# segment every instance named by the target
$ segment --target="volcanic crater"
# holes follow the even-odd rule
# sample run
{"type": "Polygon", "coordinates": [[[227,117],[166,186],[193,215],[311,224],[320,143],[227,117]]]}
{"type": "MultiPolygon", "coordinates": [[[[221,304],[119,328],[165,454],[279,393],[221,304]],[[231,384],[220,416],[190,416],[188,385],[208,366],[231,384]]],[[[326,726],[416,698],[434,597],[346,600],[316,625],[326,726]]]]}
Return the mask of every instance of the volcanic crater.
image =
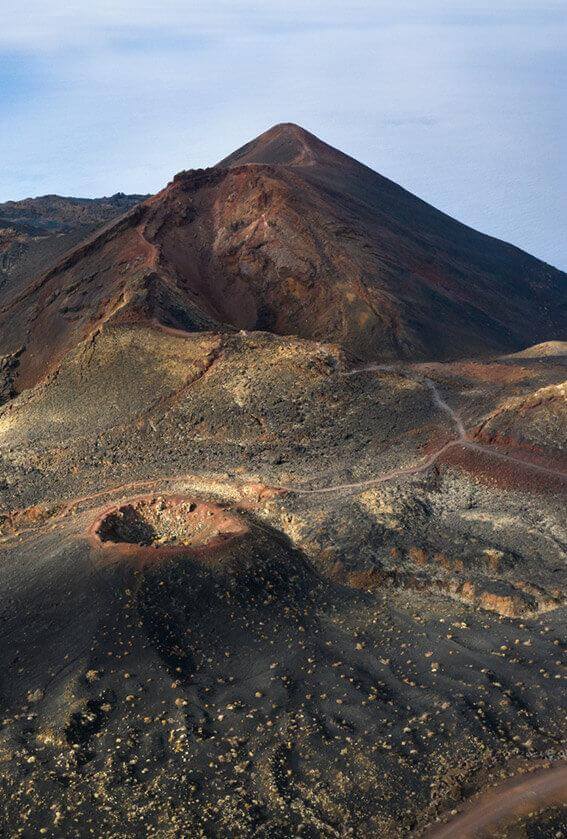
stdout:
{"type": "Polygon", "coordinates": [[[244,535],[249,530],[245,524],[218,504],[176,496],[135,498],[107,511],[95,522],[94,535],[96,540],[106,546],[115,545],[157,549],[164,548],[181,549],[185,548],[198,549],[213,548],[244,535]]]}

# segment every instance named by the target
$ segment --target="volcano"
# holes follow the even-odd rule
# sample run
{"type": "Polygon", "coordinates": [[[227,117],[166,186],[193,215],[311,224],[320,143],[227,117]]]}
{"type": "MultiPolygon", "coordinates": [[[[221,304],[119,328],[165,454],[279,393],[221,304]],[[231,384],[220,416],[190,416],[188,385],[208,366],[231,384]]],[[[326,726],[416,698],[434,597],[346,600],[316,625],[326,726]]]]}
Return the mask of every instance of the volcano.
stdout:
{"type": "Polygon", "coordinates": [[[188,331],[258,330],[336,343],[353,359],[394,360],[446,360],[518,350],[537,342],[563,338],[567,302],[565,274],[513,247],[464,226],[298,126],[285,123],[275,126],[210,169],[182,171],[160,193],[137,205],[70,250],[49,271],[28,279],[0,310],[0,353],[12,393],[34,385],[57,367],[67,351],[97,333],[108,323],[155,323],[188,331]]]}

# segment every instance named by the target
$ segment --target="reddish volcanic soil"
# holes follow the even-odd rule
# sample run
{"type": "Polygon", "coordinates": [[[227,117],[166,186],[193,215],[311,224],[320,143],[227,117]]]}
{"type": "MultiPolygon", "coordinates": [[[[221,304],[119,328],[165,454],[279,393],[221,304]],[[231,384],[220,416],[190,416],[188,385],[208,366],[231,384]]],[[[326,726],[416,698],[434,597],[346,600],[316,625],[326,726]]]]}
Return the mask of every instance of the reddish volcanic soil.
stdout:
{"type": "Polygon", "coordinates": [[[469,444],[465,446],[455,446],[447,449],[439,456],[439,461],[452,465],[464,470],[479,479],[493,485],[508,489],[520,488],[530,492],[564,492],[567,482],[567,468],[549,458],[543,458],[532,455],[528,452],[511,448],[503,449],[496,447],[469,444]]]}
{"type": "MultiPolygon", "coordinates": [[[[465,811],[442,827],[436,828],[426,834],[428,839],[489,839],[502,834],[506,824],[519,817],[525,817],[556,805],[564,805],[567,801],[567,765],[560,764],[552,768],[547,768],[511,778],[499,787],[489,791],[480,798],[471,803],[465,811]]],[[[556,838],[562,835],[555,833],[556,838]]]]}
{"type": "Polygon", "coordinates": [[[132,558],[142,566],[147,563],[157,562],[177,556],[191,556],[212,562],[222,560],[222,547],[250,532],[245,523],[216,504],[174,496],[146,496],[129,500],[116,507],[107,508],[97,519],[91,528],[90,536],[94,546],[103,549],[106,561],[114,561],[121,558],[132,558]]]}

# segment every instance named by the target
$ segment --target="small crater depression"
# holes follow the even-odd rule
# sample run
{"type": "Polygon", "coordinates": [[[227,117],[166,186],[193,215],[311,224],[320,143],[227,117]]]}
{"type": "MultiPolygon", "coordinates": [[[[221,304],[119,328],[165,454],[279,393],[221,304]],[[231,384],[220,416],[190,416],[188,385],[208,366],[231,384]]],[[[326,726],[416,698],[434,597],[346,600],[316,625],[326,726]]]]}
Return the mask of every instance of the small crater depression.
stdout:
{"type": "Polygon", "coordinates": [[[244,522],[217,504],[177,497],[153,497],[136,499],[106,512],[96,524],[94,530],[95,536],[101,543],[156,548],[185,548],[198,549],[223,544],[246,533],[248,529],[244,522]]]}

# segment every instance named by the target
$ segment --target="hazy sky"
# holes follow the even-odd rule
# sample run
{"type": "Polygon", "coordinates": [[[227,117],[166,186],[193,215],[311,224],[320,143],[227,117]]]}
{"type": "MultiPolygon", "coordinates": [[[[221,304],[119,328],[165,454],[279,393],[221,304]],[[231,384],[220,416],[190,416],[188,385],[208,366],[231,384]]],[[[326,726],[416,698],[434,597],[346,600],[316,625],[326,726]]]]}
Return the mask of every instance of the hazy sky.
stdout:
{"type": "Polygon", "coordinates": [[[0,201],[49,193],[88,196],[125,192],[156,192],[179,169],[209,165],[278,121],[295,121],[467,224],[512,242],[560,267],[567,268],[567,172],[563,148],[566,144],[567,0],[267,0],[53,0],[0,0],[0,201]]]}

